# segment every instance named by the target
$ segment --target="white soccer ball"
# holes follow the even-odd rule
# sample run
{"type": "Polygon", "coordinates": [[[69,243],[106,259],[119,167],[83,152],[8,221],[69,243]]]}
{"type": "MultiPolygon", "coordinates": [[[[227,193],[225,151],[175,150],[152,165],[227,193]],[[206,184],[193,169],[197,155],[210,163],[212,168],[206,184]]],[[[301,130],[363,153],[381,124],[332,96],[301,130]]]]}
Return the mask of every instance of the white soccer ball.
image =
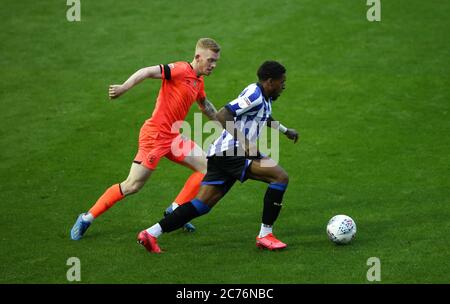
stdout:
{"type": "Polygon", "coordinates": [[[351,242],[354,238],[357,230],[355,221],[350,217],[346,215],[336,215],[331,218],[328,223],[326,228],[328,237],[333,243],[340,244],[347,244],[351,242]]]}

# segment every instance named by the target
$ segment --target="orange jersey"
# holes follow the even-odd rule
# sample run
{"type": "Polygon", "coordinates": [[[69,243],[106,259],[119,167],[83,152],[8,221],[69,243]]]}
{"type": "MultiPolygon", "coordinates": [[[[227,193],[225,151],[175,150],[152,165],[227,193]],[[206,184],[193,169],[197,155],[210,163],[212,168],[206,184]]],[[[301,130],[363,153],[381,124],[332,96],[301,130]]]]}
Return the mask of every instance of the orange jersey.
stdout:
{"type": "Polygon", "coordinates": [[[176,136],[179,128],[172,129],[172,125],[177,121],[183,121],[188,113],[191,106],[196,100],[203,100],[206,96],[204,90],[204,81],[202,76],[198,77],[189,62],[175,62],[175,63],[164,65],[160,65],[162,76],[162,83],[153,113],[150,119],[145,122],[143,128],[151,132],[156,132],[161,135],[172,137],[176,136]]]}

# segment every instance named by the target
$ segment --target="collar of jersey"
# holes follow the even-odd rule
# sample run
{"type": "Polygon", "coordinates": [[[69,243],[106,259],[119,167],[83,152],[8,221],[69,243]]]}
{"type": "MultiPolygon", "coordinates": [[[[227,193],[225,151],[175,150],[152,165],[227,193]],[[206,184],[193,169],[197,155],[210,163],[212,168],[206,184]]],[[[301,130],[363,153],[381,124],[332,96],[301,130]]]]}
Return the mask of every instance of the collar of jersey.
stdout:
{"type": "Polygon", "coordinates": [[[263,97],[263,99],[267,102],[272,102],[271,97],[270,99],[270,96],[268,100],[264,95],[264,90],[262,86],[258,81],[256,84],[260,89],[263,97]]]}

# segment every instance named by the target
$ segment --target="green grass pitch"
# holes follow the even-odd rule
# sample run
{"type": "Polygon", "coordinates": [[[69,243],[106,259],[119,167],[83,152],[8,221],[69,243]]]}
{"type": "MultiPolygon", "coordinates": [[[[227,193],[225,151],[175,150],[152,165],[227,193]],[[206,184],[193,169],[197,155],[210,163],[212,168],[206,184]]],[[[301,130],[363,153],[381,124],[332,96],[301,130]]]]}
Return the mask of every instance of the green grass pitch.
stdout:
{"type": "MultiPolygon", "coordinates": [[[[381,262],[381,283],[450,283],[450,220],[450,76],[449,1],[382,0],[381,22],[368,22],[366,1],[307,0],[303,1],[217,1],[106,1],[81,0],[81,22],[68,22],[66,1],[22,1],[4,0],[0,12],[0,103],[0,283],[66,283],[67,259],[75,256],[81,260],[81,283],[367,283],[368,257],[378,257],[381,262]],[[119,203],[95,222],[81,242],[69,240],[69,232],[78,214],[88,209],[107,187],[124,179],[135,154],[139,129],[152,112],[159,85],[157,80],[147,80],[116,101],[107,100],[107,85],[122,82],[140,67],[179,60],[191,60],[195,41],[201,37],[213,37],[222,45],[222,53],[217,69],[205,82],[207,95],[219,108],[236,96],[246,85],[256,80],[255,71],[265,59],[277,59],[287,67],[287,89],[273,107],[273,116],[301,133],[301,141],[295,145],[283,137],[281,141],[280,163],[290,174],[290,182],[281,214],[275,226],[276,235],[290,245],[286,251],[276,253],[257,250],[254,243],[259,228],[265,185],[254,181],[235,186],[210,214],[194,221],[198,229],[193,235],[178,231],[161,237],[160,244],[168,251],[163,255],[150,255],[134,242],[137,233],[160,219],[163,211],[179,191],[191,171],[164,160],[141,192],[119,203]],[[344,213],[354,218],[358,226],[357,238],[350,246],[336,246],[327,240],[325,225],[333,215],[344,213]]],[[[197,109],[194,105],[187,120],[191,122],[197,109]]]]}

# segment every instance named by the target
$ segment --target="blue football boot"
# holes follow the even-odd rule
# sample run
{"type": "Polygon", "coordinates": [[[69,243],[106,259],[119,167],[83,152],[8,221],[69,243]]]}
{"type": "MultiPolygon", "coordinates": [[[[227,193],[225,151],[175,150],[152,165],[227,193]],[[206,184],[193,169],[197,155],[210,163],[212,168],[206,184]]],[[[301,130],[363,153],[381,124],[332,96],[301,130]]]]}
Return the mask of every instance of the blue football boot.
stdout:
{"type": "Polygon", "coordinates": [[[83,236],[86,231],[91,224],[91,222],[85,221],[84,221],[82,217],[85,214],[80,214],[77,219],[72,229],[71,230],[71,239],[74,240],[80,240],[83,236]]]}

